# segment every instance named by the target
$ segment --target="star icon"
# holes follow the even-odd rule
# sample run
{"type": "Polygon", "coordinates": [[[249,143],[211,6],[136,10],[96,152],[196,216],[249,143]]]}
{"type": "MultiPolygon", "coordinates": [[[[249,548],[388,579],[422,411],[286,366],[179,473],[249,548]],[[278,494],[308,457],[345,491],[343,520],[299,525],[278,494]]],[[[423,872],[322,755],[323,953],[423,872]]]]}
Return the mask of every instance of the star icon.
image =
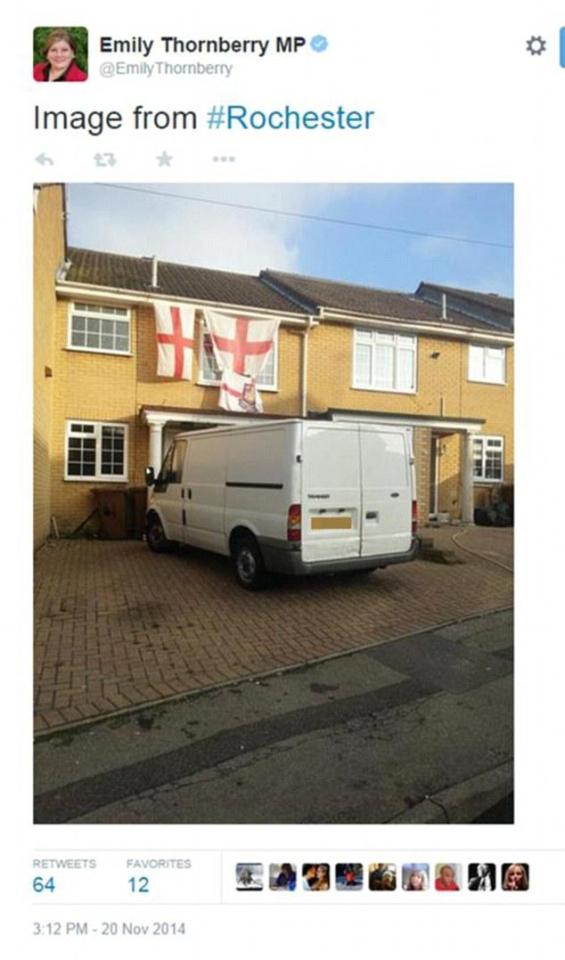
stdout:
{"type": "Polygon", "coordinates": [[[164,150],[161,154],[156,157],[159,167],[167,166],[171,166],[172,161],[173,157],[164,150]]]}

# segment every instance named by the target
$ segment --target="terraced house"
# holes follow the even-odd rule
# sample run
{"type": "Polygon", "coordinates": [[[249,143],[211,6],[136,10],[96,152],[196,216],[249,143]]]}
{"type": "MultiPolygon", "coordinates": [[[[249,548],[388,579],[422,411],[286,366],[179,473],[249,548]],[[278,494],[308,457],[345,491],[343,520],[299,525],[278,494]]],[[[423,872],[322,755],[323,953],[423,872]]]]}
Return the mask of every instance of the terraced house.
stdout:
{"type": "Polygon", "coordinates": [[[513,484],[513,301],[499,296],[421,283],[413,293],[394,292],[265,269],[253,276],[66,246],[63,188],[52,184],[35,190],[35,543],[40,545],[54,525],[61,533],[75,531],[93,511],[93,489],[123,489],[142,485],[146,464],[158,468],[174,435],[180,431],[251,422],[260,417],[314,417],[338,420],[374,420],[412,426],[421,523],[438,513],[470,523],[475,506],[490,501],[502,484],[513,484]],[[253,319],[279,318],[281,324],[259,384],[264,406],[263,414],[226,413],[218,407],[219,373],[204,322],[205,309],[237,313],[253,319]],[[154,302],[159,299],[195,306],[195,326],[192,377],[190,381],[158,377],[154,302]]]}

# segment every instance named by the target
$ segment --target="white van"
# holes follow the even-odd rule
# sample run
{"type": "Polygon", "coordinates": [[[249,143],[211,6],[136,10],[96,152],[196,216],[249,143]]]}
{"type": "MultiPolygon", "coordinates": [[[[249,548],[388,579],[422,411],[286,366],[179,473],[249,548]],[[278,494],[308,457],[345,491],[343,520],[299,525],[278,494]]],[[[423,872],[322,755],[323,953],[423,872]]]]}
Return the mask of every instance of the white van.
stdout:
{"type": "Polygon", "coordinates": [[[240,585],[253,590],[262,584],[266,572],[293,574],[328,573],[347,570],[368,570],[414,559],[416,551],[416,515],[415,480],[409,428],[373,423],[342,423],[293,419],[248,426],[236,426],[179,434],[169,449],[157,479],[151,467],[145,471],[150,492],[147,514],[147,539],[150,549],[161,553],[176,542],[203,548],[232,558],[240,585]]]}

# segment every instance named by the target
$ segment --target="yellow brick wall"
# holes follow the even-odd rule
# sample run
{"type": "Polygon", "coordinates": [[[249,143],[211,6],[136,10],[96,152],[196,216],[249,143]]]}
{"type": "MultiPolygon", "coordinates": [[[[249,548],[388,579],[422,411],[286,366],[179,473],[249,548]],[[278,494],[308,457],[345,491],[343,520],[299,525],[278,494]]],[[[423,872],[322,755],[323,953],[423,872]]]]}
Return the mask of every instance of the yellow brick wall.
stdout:
{"type": "Polygon", "coordinates": [[[419,524],[426,521],[430,512],[429,497],[431,441],[431,428],[417,427],[413,433],[413,439],[418,507],[418,520],[419,524]]]}
{"type": "MultiPolygon", "coordinates": [[[[65,421],[71,418],[122,422],[129,424],[129,485],[142,485],[144,468],[148,462],[149,431],[138,415],[142,405],[217,410],[218,388],[198,385],[199,351],[195,349],[192,381],[173,381],[158,377],[153,311],[148,305],[132,308],[132,357],[125,357],[67,350],[68,301],[59,301],[57,312],[57,349],[54,364],[56,396],[54,414],[53,511],[67,532],[81,523],[92,509],[92,481],[64,481],[65,421]]],[[[352,389],[353,329],[346,325],[325,324],[311,330],[309,346],[308,409],[321,412],[330,407],[380,412],[487,419],[482,433],[505,436],[505,480],[513,478],[512,417],[512,390],[507,387],[467,383],[468,345],[444,339],[422,337],[418,338],[417,377],[418,389],[415,395],[352,389]],[[438,359],[432,359],[433,352],[439,352],[438,359]]],[[[278,392],[262,391],[265,413],[299,416],[303,333],[283,326],[279,332],[278,392]]],[[[443,437],[440,465],[440,510],[461,516],[460,436],[443,437]]],[[[429,508],[429,463],[431,431],[418,427],[415,434],[420,519],[426,519],[429,508]]],[[[102,483],[102,489],[121,488],[125,485],[102,483]]],[[[511,354],[508,350],[508,376],[511,382],[511,354]]],[[[198,320],[197,339],[202,329],[198,320]]]]}
{"type": "MultiPolygon", "coordinates": [[[[513,417],[513,348],[506,349],[506,385],[498,385],[468,382],[468,343],[436,337],[419,336],[417,351],[417,390],[414,395],[352,388],[352,372],[354,333],[352,326],[325,324],[314,329],[310,336],[308,408],[320,412],[329,407],[357,410],[486,420],[480,431],[484,435],[504,436],[504,481],[512,484],[514,479],[513,417]]],[[[442,438],[439,471],[439,510],[457,518],[461,517],[461,438],[457,435],[442,438]]],[[[417,469],[420,518],[426,515],[421,506],[429,501],[429,472],[423,473],[423,456],[420,450],[417,469]]],[[[482,491],[491,491],[492,485],[476,485],[475,500],[479,504],[482,491]]]]}
{"type": "MultiPolygon", "coordinates": [[[[92,488],[109,490],[144,484],[144,470],[148,463],[149,429],[141,420],[139,413],[142,406],[163,406],[212,411],[218,410],[219,388],[198,385],[199,350],[194,350],[192,381],[171,380],[156,376],[157,358],[154,315],[150,306],[133,307],[131,313],[132,357],[66,349],[70,301],[59,300],[57,308],[57,347],[54,374],[55,384],[52,507],[62,533],[70,533],[87,517],[94,507],[92,488]],[[65,422],[74,418],[78,420],[115,421],[128,425],[128,483],[64,480],[65,450],[65,422]]],[[[278,392],[261,391],[265,413],[295,416],[300,414],[300,374],[302,334],[283,326],[279,332],[278,392]]],[[[198,345],[202,327],[197,316],[196,337],[198,345]]]]}
{"type": "Polygon", "coordinates": [[[34,548],[39,548],[49,534],[51,508],[51,477],[52,461],[51,430],[53,411],[54,380],[48,375],[53,366],[55,346],[54,339],[56,300],[55,295],[55,274],[64,257],[63,189],[61,185],[45,185],[37,190],[34,218],[34,343],[33,352],[34,420],[33,454],[34,462],[34,548]]]}

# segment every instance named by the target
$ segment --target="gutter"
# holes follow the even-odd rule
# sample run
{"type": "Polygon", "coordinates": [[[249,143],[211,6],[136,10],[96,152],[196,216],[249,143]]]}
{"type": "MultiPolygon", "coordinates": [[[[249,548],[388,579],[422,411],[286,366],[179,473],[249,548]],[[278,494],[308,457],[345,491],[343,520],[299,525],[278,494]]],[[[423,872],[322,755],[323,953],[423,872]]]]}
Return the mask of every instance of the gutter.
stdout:
{"type": "Polygon", "coordinates": [[[376,315],[369,317],[363,314],[345,313],[330,311],[322,307],[320,311],[320,321],[353,325],[360,324],[371,327],[384,327],[388,329],[395,329],[408,330],[415,333],[427,333],[450,338],[467,340],[471,338],[478,341],[494,341],[508,345],[514,345],[514,336],[510,334],[505,334],[495,331],[485,331],[484,328],[464,327],[426,321],[421,323],[400,318],[396,318],[383,315],[376,315]]]}
{"type": "Polygon", "coordinates": [[[145,293],[138,291],[131,291],[121,288],[75,283],[71,281],[58,281],[55,290],[57,295],[68,298],[79,297],[97,301],[101,300],[127,304],[151,304],[156,300],[170,300],[173,295],[177,302],[193,305],[201,310],[210,308],[229,312],[240,311],[255,319],[272,319],[279,316],[287,326],[309,327],[309,317],[299,318],[295,315],[278,310],[254,308],[248,306],[211,301],[204,301],[175,295],[158,293],[153,291],[145,293]]]}

